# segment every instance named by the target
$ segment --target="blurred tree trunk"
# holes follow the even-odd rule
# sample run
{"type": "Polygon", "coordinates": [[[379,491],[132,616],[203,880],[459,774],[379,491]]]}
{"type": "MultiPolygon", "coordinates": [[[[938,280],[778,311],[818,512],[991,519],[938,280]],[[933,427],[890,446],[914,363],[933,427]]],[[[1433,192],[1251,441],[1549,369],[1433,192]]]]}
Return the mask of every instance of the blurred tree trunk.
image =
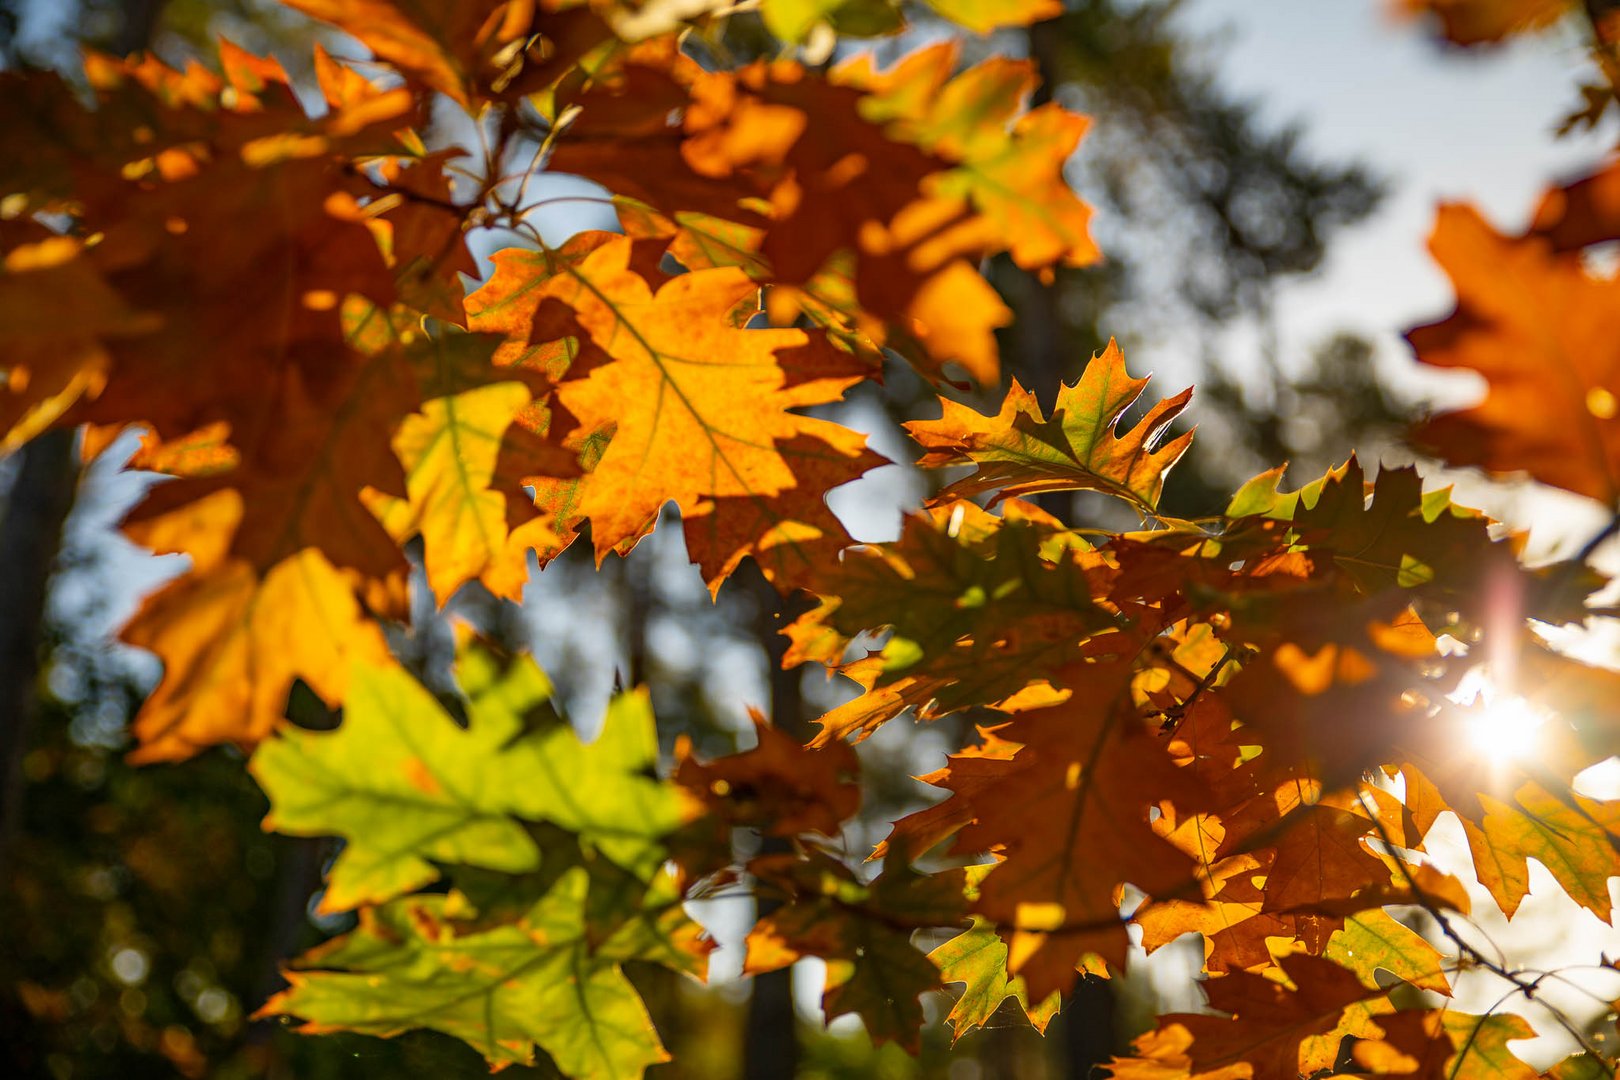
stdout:
{"type": "Polygon", "coordinates": [[[1116,1044],[1116,1015],[1114,992],[1109,981],[1086,975],[1081,978],[1065,1002],[1061,1017],[1061,1039],[1069,1080],[1090,1080],[1098,1067],[1106,1065],[1114,1056],[1116,1044]]]}
{"type": "MultiPolygon", "coordinates": [[[[792,967],[754,977],[745,1030],[743,1077],[747,1080],[791,1080],[797,1072],[799,1053],[796,1016],[792,988],[792,967]]],[[[802,742],[812,737],[811,727],[804,713],[800,671],[784,671],[781,664],[788,642],[777,632],[785,625],[783,600],[750,559],[733,578],[746,588],[755,605],[754,633],[767,662],[770,682],[770,716],[776,726],[802,742]]],[[[788,840],[772,837],[763,842],[760,854],[789,851],[788,840]]],[[[764,917],[778,906],[775,900],[763,897],[757,901],[757,916],[764,917]]]]}
{"type": "Polygon", "coordinates": [[[35,697],[40,665],[47,586],[62,542],[62,530],[73,501],[77,475],[73,432],[51,431],[28,443],[19,453],[18,469],[0,524],[0,771],[0,865],[18,826],[23,794],[22,763],[37,709],[35,697]]]}
{"type": "MultiPolygon", "coordinates": [[[[21,812],[23,788],[22,766],[37,708],[35,697],[43,640],[43,621],[50,577],[62,544],[63,527],[72,505],[79,475],[72,430],[53,430],[37,437],[22,448],[17,473],[0,526],[0,866],[21,812]]],[[[108,47],[116,54],[129,54],[148,47],[166,0],[121,0],[121,22],[108,47]]]]}

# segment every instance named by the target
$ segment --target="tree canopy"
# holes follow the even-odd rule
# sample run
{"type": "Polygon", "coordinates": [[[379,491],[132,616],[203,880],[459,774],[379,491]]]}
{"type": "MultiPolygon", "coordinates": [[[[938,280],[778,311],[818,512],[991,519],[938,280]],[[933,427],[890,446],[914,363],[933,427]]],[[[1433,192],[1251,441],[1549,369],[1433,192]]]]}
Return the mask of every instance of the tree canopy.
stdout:
{"type": "MultiPolygon", "coordinates": [[[[1112,341],[1069,384],[1001,389],[1000,339],[1013,313],[984,274],[992,259],[1039,280],[1098,262],[1089,207],[1064,178],[1089,121],[1040,91],[1037,60],[995,55],[966,64],[954,38],[881,62],[864,50],[830,62],[837,39],[898,34],[912,10],[887,0],[753,4],[778,50],[735,63],[724,36],[733,4],[549,0],[287,0],[363,45],[366,58],[314,51],[308,87],[272,60],[222,39],[214,65],[87,52],[80,73],[0,72],[0,445],[8,451],[71,428],[86,459],[138,431],[131,468],[163,475],[122,525],[144,549],[187,556],[187,570],[143,601],[121,636],[161,660],[163,678],[133,720],[133,762],[177,762],[221,744],[239,749],[269,804],[266,831],[341,839],[317,905],[353,928],[287,961],[284,987],[254,1007],[312,1033],[437,1031],[462,1039],[496,1068],[547,1059],[566,1077],[634,1077],[669,1056],[625,964],[653,964],[701,980],[714,946],[688,905],[745,890],[764,902],[745,943],[748,974],[822,959],[826,1017],[858,1016],[873,1040],[917,1048],[927,994],[954,987],[953,1034],[983,1027],[1009,998],[1041,1029],[1080,979],[1123,971],[1134,932],[1150,952],[1192,933],[1202,940],[1208,1012],[1166,1015],[1110,1066],[1114,1077],[1536,1076],[1507,1045],[1534,1033],[1518,1016],[1465,1013],[1449,1000],[1457,970],[1493,971],[1507,995],[1534,999],[1544,979],[1484,950],[1468,932],[1469,893],[1425,856],[1425,839],[1443,814],[1461,820],[1478,880],[1509,916],[1528,895],[1532,860],[1605,922],[1620,864],[1620,803],[1594,796],[1581,774],[1613,756],[1620,675],[1555,649],[1556,630],[1612,620],[1592,557],[1620,526],[1620,285],[1596,255],[1620,236],[1620,164],[1548,190],[1523,232],[1503,231],[1467,204],[1440,207],[1430,248],[1456,288],[1456,311],[1408,335],[1418,363],[1482,376],[1483,400],[1427,419],[1411,435],[1439,463],[1528,478],[1602,504],[1611,523],[1566,560],[1532,566],[1514,534],[1403,468],[1344,463],[1290,490],[1280,465],[1235,490],[1222,513],[1190,520],[1160,509],[1165,479],[1193,441],[1194,392],[1151,390],[1112,341]],[[662,754],[651,698],[633,686],[576,726],[535,662],[465,628],[448,685],[428,685],[401,661],[415,586],[437,608],[468,587],[516,601],[534,572],[577,542],[601,564],[633,549],[663,520],[716,593],[750,564],[791,607],[781,664],[822,666],[860,689],[804,742],[759,716],[756,748],[713,758],[684,741],[662,754]],[[856,544],[825,497],[887,461],[829,408],[902,363],[938,401],[906,424],[923,469],[955,470],[890,542],[856,544]],[[855,743],[908,714],[920,723],[970,710],[978,735],[925,780],[942,799],[897,820],[866,866],[838,840],[862,800],[855,743]],[[1058,491],[1116,501],[1138,526],[1112,532],[1070,523],[1041,497],[1058,491]],[[615,226],[551,242],[539,224],[561,204],[609,211],[615,226]],[[1495,756],[1473,732],[1506,718],[1535,751],[1495,756]],[[591,181],[599,195],[549,188],[553,173],[591,181]]],[[[1431,0],[1438,27],[1461,47],[1582,17],[1607,72],[1614,24],[1591,5],[1431,0]]],[[[929,15],[977,33],[1060,15],[1056,0],[927,0],[929,15]]],[[[1613,1049],[1571,1024],[1581,1049],[1550,1076],[1613,1075],[1613,1049]]]]}

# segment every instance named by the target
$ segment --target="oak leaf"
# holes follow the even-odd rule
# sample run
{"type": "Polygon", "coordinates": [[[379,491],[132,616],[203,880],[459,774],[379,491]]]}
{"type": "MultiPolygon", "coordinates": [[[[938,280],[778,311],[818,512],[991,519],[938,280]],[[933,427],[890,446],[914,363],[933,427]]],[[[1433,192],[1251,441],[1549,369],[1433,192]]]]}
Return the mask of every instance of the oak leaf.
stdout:
{"type": "Polygon", "coordinates": [[[1155,405],[1140,421],[1124,432],[1117,431],[1121,418],[1139,398],[1148,381],[1129,377],[1119,347],[1112,342],[1087,365],[1080,381],[1060,388],[1051,417],[1044,417],[1036,398],[1014,381],[999,413],[990,418],[943,398],[940,420],[906,422],[907,431],[928,452],[917,463],[926,469],[973,463],[979,470],[945,489],[935,501],[970,497],[995,489],[1001,498],[1064,490],[1095,490],[1114,495],[1150,514],[1156,507],[1165,475],[1191,444],[1191,431],[1156,446],[1191,398],[1189,390],[1155,405]]]}
{"type": "Polygon", "coordinates": [[[1326,959],[1294,954],[1278,961],[1289,983],[1246,972],[1232,973],[1204,984],[1211,1006],[1231,1016],[1172,1014],[1161,1016],[1159,1028],[1136,1040],[1136,1057],[1117,1059],[1110,1066],[1118,1080],[1168,1080],[1173,1077],[1215,1080],[1294,1077],[1315,1072],[1315,1067],[1303,1068],[1310,1040],[1336,1031],[1347,1011],[1358,1004],[1385,995],[1385,991],[1364,986],[1356,976],[1326,959]]]}
{"type": "MultiPolygon", "coordinates": [[[[350,582],[315,549],[304,549],[260,572],[241,559],[223,558],[194,570],[149,597],[122,631],[125,642],[153,651],[164,664],[164,679],[143,705],[131,728],[140,745],[130,756],[135,763],[184,759],[211,745],[229,742],[247,747],[266,737],[282,716],[294,681],[302,680],[329,704],[342,701],[349,687],[351,664],[381,661],[388,653],[379,627],[361,609],[350,582]]],[[[229,493],[197,509],[212,513],[231,498],[229,493]]]]}
{"type": "Polygon", "coordinates": [[[1485,400],[1471,409],[1442,414],[1422,425],[1414,434],[1419,443],[1453,464],[1479,466],[1498,473],[1525,472],[1535,479],[1612,505],[1620,499],[1620,348],[1616,346],[1614,315],[1620,282],[1591,276],[1574,254],[1558,254],[1538,235],[1512,239],[1497,232],[1468,206],[1442,206],[1431,240],[1431,251],[1452,278],[1458,294],[1457,312],[1445,320],[1409,331],[1408,338],[1421,362],[1435,367],[1474,370],[1487,380],[1485,400]]]}
{"type": "MultiPolygon", "coordinates": [[[[723,269],[690,273],[666,282],[655,291],[630,265],[632,242],[624,240],[602,246],[546,284],[547,295],[570,307],[582,331],[612,360],[558,386],[557,398],[586,429],[611,421],[617,428],[581,497],[580,511],[591,520],[598,556],[644,533],[665,501],[687,510],[715,497],[771,497],[800,485],[778,445],[805,436],[831,441],[836,426],[788,410],[835,400],[867,373],[864,364],[800,330],[741,330],[730,318],[739,305],[752,304],[753,284],[739,271],[723,269]]],[[[805,491],[806,498],[819,500],[822,493],[805,491]]]]}
{"type": "MultiPolygon", "coordinates": [[[[1127,938],[1119,910],[1119,886],[1126,881],[1157,897],[1196,890],[1193,860],[1156,833],[1150,822],[1150,808],[1159,801],[1196,802],[1200,794],[1137,717],[1130,698],[1131,666],[1117,661],[1090,663],[1067,677],[1075,693],[1063,704],[1018,715],[1007,727],[1006,737],[1022,745],[1010,759],[999,763],[999,783],[974,783],[971,822],[958,835],[955,851],[1000,849],[1004,860],[985,877],[975,910],[995,922],[1009,945],[1008,972],[1023,976],[1032,1001],[1071,986],[1082,954],[1095,953],[1116,966],[1123,966],[1127,938]]],[[[949,775],[938,782],[949,790],[954,782],[949,775]]]]}
{"type": "MultiPolygon", "coordinates": [[[[908,704],[927,704],[925,719],[975,703],[1001,701],[1043,677],[1059,682],[1065,666],[1081,658],[1080,642],[1091,634],[1121,625],[1120,613],[1099,603],[1110,573],[1105,561],[1039,508],[1015,500],[1000,518],[960,501],[907,518],[898,542],[848,550],[841,563],[826,567],[812,578],[811,588],[828,598],[786,631],[793,642],[786,663],[814,660],[837,666],[848,643],[861,631],[893,628],[867,685],[866,702],[881,698],[887,704],[864,719],[858,728],[864,734],[908,704]],[[916,702],[912,691],[895,696],[902,683],[926,695],[916,702]]],[[[858,730],[847,723],[823,718],[822,740],[858,730]]]]}
{"type": "Polygon", "coordinates": [[[1007,946],[990,922],[976,915],[970,928],[933,950],[928,957],[939,967],[941,982],[965,984],[946,1019],[952,1029],[953,1041],[986,1025],[1009,997],[1015,1001],[1037,1031],[1044,1033],[1061,1004],[1061,993],[1054,991],[1041,1001],[1032,1001],[1021,978],[1009,977],[1006,967],[1007,946]]]}
{"type": "Polygon", "coordinates": [[[482,1053],[494,1067],[533,1063],[535,1044],[545,1050],[565,1076],[601,1080],[641,1076],[645,1068],[668,1059],[640,997],[613,957],[591,950],[586,940],[587,872],[582,868],[569,869],[517,922],[458,934],[445,896],[412,896],[362,911],[359,928],[301,958],[297,969],[284,973],[291,986],[270,999],[258,1014],[303,1017],[302,1032],[317,1033],[347,1030],[388,1037],[416,1028],[431,1028],[460,1038],[482,1053]]]}
{"type": "Polygon", "coordinates": [[[400,668],[359,667],[349,688],[342,725],[331,734],[290,729],[261,746],[250,767],[272,800],[265,827],[294,835],[342,835],[347,842],[332,869],[322,905],[328,912],[378,902],[438,879],[437,863],[461,863],[516,874],[539,866],[540,850],[522,823],[547,822],[578,836],[582,844],[628,870],[649,879],[664,857],[659,841],[690,816],[689,805],[678,792],[642,775],[657,758],[653,724],[645,694],[624,695],[612,702],[600,736],[587,745],[561,719],[531,727],[529,719],[549,698],[550,684],[530,660],[517,661],[502,675],[488,671],[489,661],[473,653],[462,661],[469,691],[467,728],[458,727],[429,693],[400,668]]]}
{"type": "Polygon", "coordinates": [[[673,781],[691,792],[709,811],[732,824],[754,826],[769,835],[788,837],[813,831],[829,838],[837,836],[843,822],[859,809],[858,763],[852,748],[841,742],[810,749],[766,721],[762,714],[753,715],[758,742],[755,748],[704,764],[687,755],[681,759],[673,781]]]}
{"type": "Polygon", "coordinates": [[[893,848],[879,877],[862,884],[839,862],[817,852],[803,860],[791,855],[763,856],[752,861],[749,869],[758,877],[788,891],[793,901],[760,919],[748,936],[744,971],[751,974],[778,969],[805,956],[818,956],[828,963],[822,1005],[829,1019],[853,1012],[861,1016],[874,1043],[896,1041],[915,1053],[923,1020],[920,994],[940,988],[938,967],[911,943],[912,930],[958,922],[964,916],[964,879],[960,871],[923,876],[910,867],[907,849],[893,848]]]}

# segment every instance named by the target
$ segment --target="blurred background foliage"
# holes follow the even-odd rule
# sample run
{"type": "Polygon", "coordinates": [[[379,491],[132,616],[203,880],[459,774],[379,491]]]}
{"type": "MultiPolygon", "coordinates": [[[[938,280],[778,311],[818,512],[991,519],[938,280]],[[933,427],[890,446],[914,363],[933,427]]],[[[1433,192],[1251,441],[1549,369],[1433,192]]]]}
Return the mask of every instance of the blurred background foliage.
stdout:
{"type": "MultiPolygon", "coordinates": [[[[133,496],[127,483],[93,475],[83,485],[56,562],[38,643],[43,658],[31,717],[12,718],[27,738],[5,778],[0,907],[0,1068],[6,1076],[85,1080],[167,1077],[485,1076],[483,1059],[457,1041],[421,1033],[386,1042],[355,1036],[304,1038],[248,1017],[279,984],[277,962],[347,926],[311,914],[330,843],[266,836],[257,826],[266,806],[235,752],[219,748],[183,764],[133,769],[123,763],[124,723],[153,677],[146,661],[110,644],[133,556],[110,527],[133,496]]],[[[1232,485],[1269,464],[1291,459],[1306,477],[1352,446],[1374,450],[1390,442],[1408,407],[1379,388],[1366,339],[1340,331],[1307,356],[1278,357],[1265,330],[1278,283],[1317,268],[1335,235],[1376,208],[1384,187],[1356,163],[1313,156],[1298,126],[1275,126],[1221,85],[1207,43],[1184,31],[1175,0],[1071,0],[1063,17],[976,47],[1033,57],[1047,82],[1041,91],[1095,118],[1072,175],[1093,205],[1106,263],[1041,279],[1000,261],[989,272],[1018,316],[1002,342],[1005,371],[1050,401],[1059,379],[1072,381],[1111,334],[1124,343],[1172,338],[1197,379],[1200,438],[1168,488],[1165,509],[1185,516],[1219,512],[1232,485]],[[1261,327],[1259,355],[1221,358],[1221,331],[1239,320],[1261,327]]],[[[776,671],[784,604],[757,574],[740,574],[714,604],[686,565],[677,530],[662,529],[628,559],[593,570],[583,543],[545,572],[522,610],[476,594],[459,596],[450,609],[509,645],[532,647],[565,687],[564,702],[582,716],[616,682],[651,685],[665,741],[690,733],[703,753],[730,752],[745,734],[741,703],[765,706],[777,724],[799,734],[843,692],[815,674],[776,671]]],[[[1147,1024],[1158,1004],[1142,978],[1084,983],[1045,1040],[1011,1017],[950,1047],[947,1031],[932,1024],[920,1059],[870,1045],[857,1027],[823,1031],[787,973],[709,988],[633,970],[675,1061],[653,1075],[728,1078],[1080,1078],[1147,1024]]],[[[296,77],[314,29],[265,0],[0,0],[0,56],[6,64],[72,68],[79,42],[122,52],[148,46],[167,56],[209,52],[216,35],[280,55],[296,77]]],[[[971,716],[922,730],[893,725],[861,748],[867,775],[865,819],[845,841],[857,857],[927,791],[911,779],[963,741],[971,716]]],[[[883,399],[856,401],[853,416],[903,460],[911,455],[893,421],[930,412],[928,387],[897,369],[883,399]]],[[[394,645],[430,683],[444,677],[448,618],[423,602],[417,629],[394,645]]],[[[743,58],[774,48],[755,18],[739,16],[728,30],[727,46],[743,58]]],[[[0,463],[1,514],[12,515],[27,494],[16,461],[0,463]]],[[[1065,500],[1049,508],[1079,522],[1098,508],[1065,500]]],[[[864,499],[922,490],[916,473],[864,499]]],[[[331,723],[295,694],[296,722],[331,723]]],[[[541,1066],[505,1076],[555,1075],[541,1066]]],[[[860,509],[896,516],[892,505],[860,509]]]]}

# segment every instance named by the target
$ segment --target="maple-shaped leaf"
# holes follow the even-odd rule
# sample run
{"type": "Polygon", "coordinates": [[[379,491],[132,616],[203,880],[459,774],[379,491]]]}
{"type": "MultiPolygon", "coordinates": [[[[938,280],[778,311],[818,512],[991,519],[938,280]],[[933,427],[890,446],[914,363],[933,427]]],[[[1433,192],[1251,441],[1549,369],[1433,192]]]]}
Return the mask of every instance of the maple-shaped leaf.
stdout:
{"type": "Polygon", "coordinates": [[[535,547],[548,551],[564,544],[548,522],[538,517],[519,483],[537,474],[561,478],[579,471],[575,454],[524,435],[533,432],[545,407],[532,403],[535,374],[526,368],[494,366],[489,360],[501,338],[446,332],[425,349],[433,364],[423,392],[449,391],[424,402],[419,411],[402,420],[392,445],[405,471],[406,499],[394,500],[375,494],[367,503],[398,540],[420,534],[429,586],[443,603],[465,582],[478,577],[498,595],[516,599],[527,576],[527,552],[535,547]]]}
{"type": "Polygon", "coordinates": [[[1433,1080],[1528,1080],[1543,1075],[1514,1055],[1506,1043],[1535,1038],[1537,1033],[1522,1016],[1506,1013],[1475,1015],[1450,1010],[1406,1011],[1377,1018],[1382,1037],[1359,1041],[1351,1050],[1353,1063],[1370,1073],[1433,1080]]]}
{"type": "Polygon", "coordinates": [[[537,1044],[567,1077],[603,1080],[641,1076],[646,1067],[668,1059],[637,992],[613,958],[592,952],[586,942],[587,871],[578,867],[565,872],[542,898],[513,923],[457,934],[444,896],[412,896],[362,911],[358,929],[305,955],[286,976],[291,986],[273,997],[258,1014],[302,1017],[301,1032],[318,1033],[346,1030],[387,1037],[426,1027],[458,1037],[482,1053],[494,1067],[533,1063],[537,1044]]]}
{"type": "MultiPolygon", "coordinates": [[[[1065,167],[1089,126],[1088,120],[1051,101],[1025,113],[1021,107],[1039,82],[1035,64],[1029,60],[994,57],[957,73],[958,45],[947,42],[914,51],[887,71],[876,72],[868,55],[837,68],[834,77],[869,91],[866,115],[893,122],[892,132],[953,163],[952,169],[927,177],[922,188],[931,205],[911,208],[891,225],[887,240],[911,248],[910,259],[941,262],[947,254],[983,255],[1006,250],[1020,267],[1081,266],[1097,261],[1101,254],[1088,234],[1091,211],[1065,180],[1065,167]],[[926,243],[917,244],[907,233],[922,230],[905,219],[928,222],[926,243]]],[[[868,239],[868,249],[881,246],[868,239]]]]}
{"type": "MultiPolygon", "coordinates": [[[[1009,944],[1008,971],[1024,978],[1032,1001],[1072,985],[1078,960],[1088,951],[1122,967],[1128,938],[1119,911],[1118,888],[1127,881],[1155,897],[1195,891],[1194,861],[1155,832],[1149,809],[1161,800],[1196,801],[1198,796],[1187,772],[1174,766],[1164,748],[1137,717],[1129,694],[1133,672],[1128,660],[1079,665],[1066,678],[1074,693],[1062,704],[1018,715],[1006,728],[1006,736],[1021,747],[1010,759],[978,761],[976,772],[999,771],[1001,777],[991,784],[976,776],[967,796],[972,820],[958,835],[954,850],[967,852],[999,847],[1005,858],[984,879],[975,911],[994,921],[1009,944]]],[[[948,774],[935,782],[951,790],[955,781],[948,774]]]]}
{"type": "Polygon", "coordinates": [[[756,748],[703,763],[688,755],[681,759],[673,780],[704,803],[710,812],[732,824],[753,826],[770,835],[789,837],[812,831],[835,838],[844,822],[859,810],[858,761],[852,748],[843,742],[808,748],[755,712],[753,718],[758,741],[756,748]]]}
{"type": "MultiPolygon", "coordinates": [[[[611,422],[616,429],[582,494],[579,511],[591,520],[598,557],[645,532],[664,503],[672,500],[685,510],[715,497],[771,497],[800,486],[777,444],[803,437],[834,436],[835,425],[789,411],[834,400],[869,372],[861,361],[800,330],[744,330],[732,317],[738,306],[751,304],[755,286],[739,270],[721,269],[684,274],[655,289],[630,266],[633,244],[627,239],[604,244],[548,281],[545,295],[569,307],[580,328],[610,359],[583,378],[566,380],[556,389],[558,399],[586,430],[611,422]]],[[[805,498],[819,500],[822,493],[805,491],[805,498]]]]}
{"type": "Polygon", "coordinates": [[[1061,994],[1055,991],[1043,1000],[1032,1003],[1022,979],[1009,976],[1006,969],[1007,946],[990,922],[976,915],[969,928],[932,951],[928,957],[939,967],[941,982],[965,984],[946,1019],[952,1029],[953,1041],[974,1030],[984,1027],[1008,998],[1014,999],[1037,1031],[1044,1032],[1061,1007],[1061,994]]]}
{"type": "Polygon", "coordinates": [[[828,427],[777,445],[777,449],[799,479],[799,486],[775,496],[732,496],[707,501],[683,514],[682,524],[690,559],[699,566],[713,594],[745,558],[751,557],[767,579],[784,595],[797,588],[812,589],[819,575],[853,540],[824,497],[811,497],[810,492],[825,493],[889,462],[866,447],[866,435],[850,430],[828,427]]]}
{"type": "MultiPolygon", "coordinates": [[[[445,5],[396,0],[288,0],[289,6],[341,28],[409,78],[449,96],[467,110],[481,98],[523,92],[523,85],[513,86],[513,60],[522,60],[523,52],[511,57],[508,47],[537,33],[535,4],[505,0],[483,0],[445,5]]],[[[538,56],[542,47],[534,44],[538,56]]]]}
{"type": "Polygon", "coordinates": [[[926,469],[975,463],[977,472],[951,485],[935,497],[938,502],[998,490],[1000,498],[1063,490],[1094,490],[1117,496],[1146,514],[1155,511],[1165,475],[1191,444],[1191,431],[1159,445],[1162,436],[1190,401],[1190,390],[1156,404],[1139,422],[1124,432],[1117,431],[1122,417],[1140,397],[1149,380],[1129,377],[1119,348],[1114,342],[1092,359],[1078,382],[1060,387],[1051,418],[1044,417],[1035,396],[1014,382],[998,414],[989,417],[944,398],[940,420],[906,422],[907,431],[928,452],[917,463],[926,469]]]}
{"type": "Polygon", "coordinates": [[[342,835],[347,843],[333,867],[322,906],[333,911],[382,900],[438,879],[437,863],[460,863],[513,873],[536,868],[541,853],[523,822],[548,822],[580,837],[581,842],[628,870],[650,877],[664,857],[660,840],[687,819],[690,810],[679,792],[645,775],[657,758],[653,722],[645,694],[626,694],[612,701],[601,734],[585,745],[567,724],[557,719],[528,726],[549,696],[550,684],[530,660],[518,660],[497,678],[486,658],[473,653],[462,658],[469,724],[460,728],[427,691],[398,667],[361,667],[351,681],[341,726],[331,734],[289,729],[260,748],[250,767],[272,801],[265,827],[295,835],[342,835]]]}
{"type": "Polygon", "coordinates": [[[1416,441],[1452,464],[1477,466],[1500,473],[1524,472],[1539,481],[1612,504],[1620,500],[1620,355],[1614,317],[1620,282],[1591,275],[1575,253],[1556,253],[1547,239],[1534,235],[1512,239],[1497,232],[1472,207],[1442,206],[1429,246],[1455,284],[1458,310],[1446,320],[1410,331],[1408,338],[1422,364],[1476,371],[1487,381],[1486,397],[1477,407],[1438,415],[1415,431],[1416,441]]]}
{"type": "Polygon", "coordinates": [[[1572,0],[1398,0],[1398,5],[1406,14],[1431,16],[1438,24],[1438,30],[1449,43],[1459,46],[1497,45],[1514,36],[1544,29],[1554,24],[1576,7],[1572,0]]]}
{"type": "Polygon", "coordinates": [[[829,1020],[852,1012],[860,1016],[874,1042],[896,1041],[915,1053],[924,1016],[919,996],[940,986],[938,967],[911,943],[912,930],[957,923],[964,916],[964,877],[959,870],[924,876],[911,868],[906,848],[893,848],[879,877],[863,884],[840,863],[815,851],[806,859],[791,855],[756,857],[749,870],[769,887],[786,890],[792,901],[759,920],[748,936],[744,971],[749,974],[775,970],[806,956],[818,956],[828,963],[822,1004],[829,1020]]]}
{"type": "MultiPolygon", "coordinates": [[[[155,652],[164,665],[164,678],[132,721],[132,732],[141,745],[129,755],[134,762],[176,761],[220,742],[248,747],[266,737],[280,720],[295,681],[302,680],[329,704],[343,700],[355,662],[381,662],[388,653],[380,628],[363,612],[348,581],[313,548],[276,563],[262,576],[240,559],[221,558],[193,570],[147,598],[122,633],[125,642],[155,652]]],[[[226,523],[233,517],[232,494],[227,492],[181,516],[206,528],[214,525],[203,516],[223,509],[226,523]]]]}
{"type": "Polygon", "coordinates": [[[847,643],[864,630],[893,629],[869,679],[867,700],[882,698],[890,705],[856,726],[824,718],[821,739],[870,730],[908,705],[935,702],[923,712],[929,718],[972,704],[1000,701],[1042,677],[1057,680],[1064,666],[1080,658],[1079,643],[1091,633],[1121,625],[1120,614],[1097,603],[1109,574],[1106,563],[1052,518],[1031,504],[1011,501],[1000,519],[964,501],[909,517],[897,542],[854,549],[812,578],[811,587],[829,599],[788,628],[794,644],[786,659],[789,664],[811,659],[838,665],[847,643]],[[889,693],[903,682],[927,691],[920,702],[889,693]]]}
{"type": "Polygon", "coordinates": [[[1204,983],[1210,1005],[1231,1016],[1168,1014],[1159,1017],[1159,1028],[1135,1040],[1136,1057],[1114,1059],[1110,1067],[1117,1080],[1166,1080],[1175,1076],[1211,1080],[1243,1077],[1283,1079],[1316,1072],[1315,1068],[1302,1070],[1305,1042],[1337,1030],[1347,1009],[1370,999],[1385,997],[1386,991],[1365,986],[1355,975],[1327,959],[1293,954],[1278,961],[1289,983],[1246,972],[1236,972],[1204,983]]]}

